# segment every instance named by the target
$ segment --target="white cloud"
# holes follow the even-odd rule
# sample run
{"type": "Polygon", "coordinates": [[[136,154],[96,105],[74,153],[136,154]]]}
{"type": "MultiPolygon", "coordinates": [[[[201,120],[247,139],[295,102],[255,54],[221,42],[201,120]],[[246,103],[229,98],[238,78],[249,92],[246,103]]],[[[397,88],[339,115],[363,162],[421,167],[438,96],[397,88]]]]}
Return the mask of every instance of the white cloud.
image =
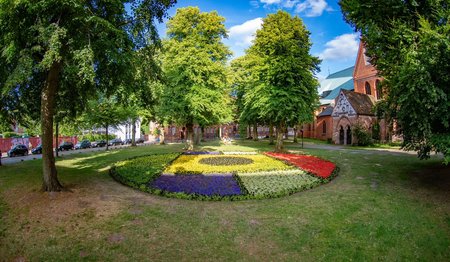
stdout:
{"type": "Polygon", "coordinates": [[[305,14],[306,17],[314,17],[321,16],[324,11],[331,11],[333,10],[328,4],[326,0],[258,0],[263,4],[267,7],[267,6],[272,5],[277,5],[284,8],[290,9],[294,8],[294,12],[305,14]]]}
{"type": "Polygon", "coordinates": [[[297,4],[295,8],[295,12],[300,13],[304,13],[308,17],[314,17],[321,16],[325,10],[329,11],[333,10],[331,8],[325,0],[307,0],[301,2],[297,4]]]}
{"type": "Polygon", "coordinates": [[[326,48],[319,56],[322,60],[346,60],[355,58],[358,51],[359,43],[359,34],[345,34],[338,36],[333,39],[325,44],[326,48]]]}
{"type": "Polygon", "coordinates": [[[250,46],[255,36],[256,31],[261,28],[262,22],[262,18],[254,18],[256,19],[249,20],[245,22],[242,24],[234,26],[229,29],[229,37],[230,41],[234,42],[236,45],[246,47],[250,46]]]}

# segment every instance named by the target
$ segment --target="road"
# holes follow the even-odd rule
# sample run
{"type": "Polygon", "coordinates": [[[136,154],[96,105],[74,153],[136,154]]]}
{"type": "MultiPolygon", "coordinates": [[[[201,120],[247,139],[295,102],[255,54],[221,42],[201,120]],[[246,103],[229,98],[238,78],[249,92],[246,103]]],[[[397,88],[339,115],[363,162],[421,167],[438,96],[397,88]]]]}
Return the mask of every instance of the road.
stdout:
{"type": "MultiPolygon", "coordinates": [[[[3,153],[2,156],[1,161],[2,165],[7,165],[29,160],[39,159],[43,158],[41,154],[34,155],[30,154],[28,156],[8,157],[7,158],[6,153],[3,153]]],[[[98,148],[93,148],[76,150],[62,151],[58,152],[59,157],[60,156],[71,155],[81,153],[93,152],[98,151],[105,151],[106,147],[102,147],[98,148]]],[[[121,145],[119,146],[110,146],[109,149],[113,149],[124,148],[131,146],[129,145],[121,145]]],[[[148,143],[141,144],[137,144],[137,146],[144,146],[154,144],[150,142],[146,142],[148,143]]]]}

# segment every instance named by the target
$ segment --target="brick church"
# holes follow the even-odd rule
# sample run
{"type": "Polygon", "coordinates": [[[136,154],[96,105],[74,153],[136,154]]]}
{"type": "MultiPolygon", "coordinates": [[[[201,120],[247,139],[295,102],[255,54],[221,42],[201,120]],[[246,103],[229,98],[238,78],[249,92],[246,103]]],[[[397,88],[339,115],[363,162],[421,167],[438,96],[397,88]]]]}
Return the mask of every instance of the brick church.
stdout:
{"type": "Polygon", "coordinates": [[[322,81],[319,89],[321,105],[317,111],[315,121],[311,124],[303,125],[304,137],[326,140],[336,144],[353,144],[357,143],[357,139],[352,135],[352,128],[358,124],[362,126],[370,132],[377,132],[376,139],[384,142],[392,140],[390,129],[383,119],[378,119],[373,111],[375,103],[382,98],[383,92],[381,86],[382,79],[378,74],[376,69],[370,64],[368,59],[365,55],[365,50],[364,45],[361,41],[359,48],[356,61],[355,66],[343,70],[330,75],[322,81]]]}

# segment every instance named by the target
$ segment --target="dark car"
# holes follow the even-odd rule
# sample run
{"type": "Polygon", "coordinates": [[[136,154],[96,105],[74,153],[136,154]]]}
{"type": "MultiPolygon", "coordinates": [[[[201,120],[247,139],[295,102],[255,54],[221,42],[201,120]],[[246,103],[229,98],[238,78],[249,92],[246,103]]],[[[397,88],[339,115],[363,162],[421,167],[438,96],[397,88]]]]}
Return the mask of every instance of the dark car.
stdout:
{"type": "Polygon", "coordinates": [[[75,146],[76,151],[78,149],[83,149],[90,148],[91,146],[91,142],[88,140],[82,140],[84,141],[78,142],[75,146]]]}
{"type": "Polygon", "coordinates": [[[21,144],[20,144],[13,146],[7,153],[8,157],[13,157],[21,155],[24,156],[28,155],[28,149],[25,145],[21,144]]]}
{"type": "Polygon", "coordinates": [[[108,145],[111,146],[123,145],[123,143],[121,139],[120,138],[118,139],[113,139],[109,141],[108,145]]]}
{"type": "Polygon", "coordinates": [[[138,138],[140,139],[136,140],[136,143],[140,144],[145,142],[145,139],[143,138],[138,138]]]}
{"type": "Polygon", "coordinates": [[[31,153],[34,154],[42,154],[42,146],[40,143],[39,145],[31,150],[31,153]]]}
{"type": "Polygon", "coordinates": [[[69,141],[64,141],[66,142],[63,142],[59,145],[58,150],[60,151],[69,150],[73,150],[74,148],[74,147],[73,143],[69,141]]]}
{"type": "Polygon", "coordinates": [[[125,139],[123,142],[123,144],[131,144],[132,143],[132,139],[125,139]]]}
{"type": "Polygon", "coordinates": [[[95,141],[91,143],[91,147],[102,147],[106,146],[106,141],[104,140],[98,140],[100,141],[95,141]]]}

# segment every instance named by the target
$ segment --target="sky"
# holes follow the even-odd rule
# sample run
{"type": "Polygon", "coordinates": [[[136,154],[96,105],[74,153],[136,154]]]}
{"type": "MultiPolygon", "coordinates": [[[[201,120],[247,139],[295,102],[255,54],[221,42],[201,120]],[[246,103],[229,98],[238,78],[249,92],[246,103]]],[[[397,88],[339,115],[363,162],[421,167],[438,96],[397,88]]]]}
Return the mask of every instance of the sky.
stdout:
{"type": "MultiPolygon", "coordinates": [[[[244,50],[250,46],[256,30],[260,28],[263,19],[269,14],[274,13],[281,9],[301,18],[311,34],[310,37],[312,43],[311,54],[322,59],[321,67],[321,72],[317,75],[319,79],[325,78],[329,73],[333,73],[344,69],[354,65],[359,43],[359,34],[354,31],[344,20],[337,0],[179,0],[176,5],[169,10],[169,16],[174,16],[177,8],[192,6],[198,6],[202,12],[216,11],[225,18],[225,25],[228,31],[229,39],[224,39],[224,43],[229,46],[233,53],[233,58],[244,55],[244,50]]],[[[166,25],[162,24],[157,27],[161,37],[165,37],[166,31],[166,25]]]]}

